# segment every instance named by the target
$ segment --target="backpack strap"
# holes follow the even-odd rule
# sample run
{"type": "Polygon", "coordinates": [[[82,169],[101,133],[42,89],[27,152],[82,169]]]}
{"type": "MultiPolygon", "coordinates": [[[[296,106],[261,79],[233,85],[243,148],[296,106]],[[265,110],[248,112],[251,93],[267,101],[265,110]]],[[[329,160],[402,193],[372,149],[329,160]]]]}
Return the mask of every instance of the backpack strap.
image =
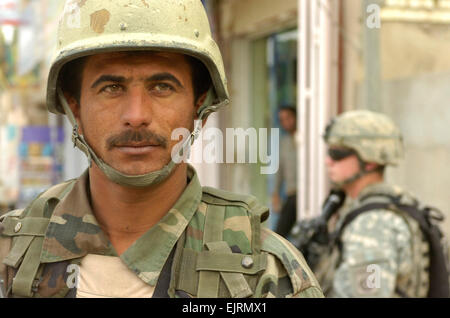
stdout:
{"type": "Polygon", "coordinates": [[[13,237],[13,244],[9,253],[3,261],[3,263],[17,270],[11,286],[13,296],[31,297],[35,291],[36,293],[39,282],[36,278],[40,264],[40,257],[43,243],[51,215],[54,209],[59,202],[70,190],[74,186],[73,180],[68,182],[54,186],[41,194],[17,217],[6,217],[3,223],[5,228],[3,235],[9,236],[13,237]]]}
{"type": "MultiPolygon", "coordinates": [[[[385,210],[397,211],[395,204],[391,203],[383,202],[385,203],[379,202],[374,203],[370,203],[356,209],[348,214],[347,215],[344,220],[340,227],[336,232],[332,234],[331,244],[337,246],[339,251],[340,259],[342,256],[343,245],[341,239],[344,231],[347,226],[355,219],[362,214],[370,211],[382,209],[385,210]]],[[[401,290],[397,286],[395,291],[400,297],[404,298],[408,298],[408,295],[401,290]]],[[[391,198],[393,198],[387,195],[382,195],[391,198]]]]}
{"type": "MultiPolygon", "coordinates": [[[[363,213],[368,212],[373,210],[382,209],[389,210],[395,212],[399,212],[398,206],[402,205],[401,204],[402,195],[396,196],[390,194],[384,193],[370,193],[358,199],[362,202],[370,198],[375,197],[382,197],[387,198],[390,202],[374,202],[366,204],[354,210],[347,214],[339,229],[338,228],[335,232],[331,234],[331,245],[336,244],[341,252],[342,250],[342,246],[341,237],[346,227],[356,218],[363,213]]],[[[418,205],[417,200],[414,200],[413,206],[417,207],[418,205]]]]}
{"type": "Polygon", "coordinates": [[[403,211],[407,212],[411,217],[417,221],[421,230],[429,244],[429,252],[430,262],[429,273],[430,287],[428,293],[428,298],[446,298],[450,297],[450,283],[449,279],[450,275],[450,270],[447,257],[443,251],[444,247],[443,241],[444,236],[437,224],[433,224],[432,220],[439,221],[443,221],[444,218],[440,211],[434,208],[426,207],[424,209],[420,210],[413,206],[401,205],[397,207],[403,211]]]}
{"type": "Polygon", "coordinates": [[[375,203],[370,203],[354,210],[347,214],[338,230],[330,236],[333,238],[331,239],[332,245],[337,245],[340,251],[342,251],[342,243],[341,238],[344,231],[349,224],[360,215],[370,211],[379,209],[396,210],[396,207],[390,203],[385,203],[377,202],[375,203]]]}
{"type": "MultiPolygon", "coordinates": [[[[428,293],[428,297],[433,298],[446,298],[450,297],[450,293],[449,270],[445,254],[443,252],[443,247],[442,243],[443,235],[438,226],[433,224],[431,220],[441,221],[445,218],[439,211],[433,208],[427,207],[423,209],[419,209],[417,200],[411,205],[400,203],[400,197],[395,197],[387,195],[382,195],[391,199],[391,203],[385,202],[376,202],[365,205],[349,213],[345,218],[341,226],[333,235],[332,244],[336,244],[339,250],[342,252],[342,243],[341,238],[344,230],[353,220],[363,213],[380,209],[389,210],[395,212],[403,212],[415,220],[418,224],[430,247],[430,258],[429,279],[430,287],[428,293]]],[[[406,294],[397,289],[396,292],[403,297],[406,297],[406,294]]]]}

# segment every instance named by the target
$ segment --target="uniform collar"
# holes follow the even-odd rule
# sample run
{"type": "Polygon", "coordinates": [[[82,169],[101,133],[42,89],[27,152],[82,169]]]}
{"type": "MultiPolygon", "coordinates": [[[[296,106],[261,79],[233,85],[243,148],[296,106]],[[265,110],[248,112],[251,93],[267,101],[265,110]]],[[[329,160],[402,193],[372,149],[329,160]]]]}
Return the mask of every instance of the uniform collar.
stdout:
{"type": "Polygon", "coordinates": [[[403,191],[398,187],[384,182],[370,184],[362,190],[358,196],[357,201],[365,201],[364,199],[369,196],[377,194],[384,195],[396,196],[401,195],[403,191]]]}
{"type": "MultiPolygon", "coordinates": [[[[46,232],[40,261],[44,263],[58,262],[82,257],[88,254],[116,255],[114,250],[106,235],[101,229],[95,217],[90,204],[87,187],[89,178],[88,170],[75,182],[73,187],[55,208],[46,232]]],[[[153,227],[143,235],[126,251],[121,256],[122,261],[143,280],[151,285],[155,285],[160,272],[167,258],[181,235],[196,212],[201,199],[202,189],[195,170],[192,166],[188,166],[188,184],[181,196],[160,222],[153,227]]]]}
{"type": "Polygon", "coordinates": [[[370,202],[390,202],[392,201],[386,197],[389,196],[398,199],[400,204],[413,205],[417,203],[417,200],[415,196],[401,187],[384,182],[373,184],[365,188],[359,195],[357,200],[357,204],[366,204],[370,202]]]}
{"type": "Polygon", "coordinates": [[[370,197],[372,199],[375,194],[396,196],[403,192],[401,189],[397,187],[384,182],[379,182],[381,183],[376,183],[368,185],[363,189],[361,191],[356,198],[352,198],[347,195],[344,207],[349,209],[353,209],[361,204],[366,202],[366,198],[370,197]]]}

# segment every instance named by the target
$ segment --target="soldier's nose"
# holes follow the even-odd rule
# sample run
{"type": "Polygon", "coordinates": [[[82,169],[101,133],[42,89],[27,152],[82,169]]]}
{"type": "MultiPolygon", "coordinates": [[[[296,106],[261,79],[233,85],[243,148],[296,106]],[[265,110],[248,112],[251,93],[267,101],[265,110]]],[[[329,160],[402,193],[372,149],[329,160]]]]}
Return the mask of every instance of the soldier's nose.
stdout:
{"type": "Polygon", "coordinates": [[[151,107],[149,99],[143,91],[138,89],[134,89],[130,91],[128,99],[124,105],[124,109],[122,115],[122,120],[125,125],[134,128],[138,128],[150,125],[152,116],[151,113],[151,107]]]}

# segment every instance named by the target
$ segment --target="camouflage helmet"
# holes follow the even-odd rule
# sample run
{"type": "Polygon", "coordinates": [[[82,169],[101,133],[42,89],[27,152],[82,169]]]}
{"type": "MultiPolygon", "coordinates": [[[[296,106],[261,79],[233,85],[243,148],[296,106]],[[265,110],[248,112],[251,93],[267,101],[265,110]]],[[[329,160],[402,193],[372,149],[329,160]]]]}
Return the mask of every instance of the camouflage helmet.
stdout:
{"type": "Polygon", "coordinates": [[[67,63],[78,58],[95,54],[109,52],[146,50],[159,51],[167,51],[185,54],[197,58],[208,68],[214,88],[209,106],[199,110],[199,115],[203,110],[205,115],[215,111],[221,106],[227,104],[229,99],[226,79],[222,57],[219,49],[212,37],[208,17],[201,1],[197,0],[116,0],[112,1],[84,0],[67,0],[59,25],[56,53],[52,63],[49,75],[47,89],[47,104],[50,112],[64,114],[65,112],[57,96],[58,77],[63,66],[67,63]]]}
{"type": "Polygon", "coordinates": [[[369,162],[376,163],[380,165],[397,165],[403,154],[403,147],[402,136],[399,130],[391,119],[383,114],[365,110],[357,110],[344,113],[331,121],[326,130],[324,138],[326,143],[330,146],[345,147],[355,150],[363,162],[369,162]]]}
{"type": "Polygon", "coordinates": [[[129,187],[145,187],[159,183],[166,179],[171,173],[183,154],[189,154],[189,149],[202,130],[202,120],[228,103],[229,99],[223,61],[218,46],[212,37],[208,18],[201,0],[88,0],[67,0],[60,22],[57,43],[57,49],[49,74],[47,89],[47,104],[50,112],[66,114],[73,127],[72,138],[74,145],[87,155],[90,166],[93,160],[109,179],[118,184],[129,187]],[[203,63],[208,70],[213,84],[198,111],[198,119],[194,123],[194,129],[190,137],[186,138],[169,163],[159,170],[140,175],[126,175],[104,162],[92,149],[78,129],[78,124],[58,82],[60,72],[64,65],[79,58],[101,53],[126,51],[161,51],[185,54],[194,57],[203,63]]]}

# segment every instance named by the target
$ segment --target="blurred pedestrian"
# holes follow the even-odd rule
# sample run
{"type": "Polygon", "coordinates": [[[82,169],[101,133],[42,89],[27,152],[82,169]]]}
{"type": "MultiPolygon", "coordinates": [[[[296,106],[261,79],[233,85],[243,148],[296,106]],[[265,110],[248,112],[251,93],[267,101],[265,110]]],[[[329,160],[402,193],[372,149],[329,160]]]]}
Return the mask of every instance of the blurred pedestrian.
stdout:
{"type": "Polygon", "coordinates": [[[296,143],[297,121],[297,115],[296,108],[292,106],[284,106],[279,109],[278,114],[281,127],[287,133],[280,139],[280,154],[279,169],[276,175],[275,188],[272,197],[272,204],[275,213],[279,214],[277,225],[274,231],[287,238],[289,233],[296,222],[297,216],[297,148],[296,143]],[[281,195],[284,184],[285,201],[281,195]]]}

